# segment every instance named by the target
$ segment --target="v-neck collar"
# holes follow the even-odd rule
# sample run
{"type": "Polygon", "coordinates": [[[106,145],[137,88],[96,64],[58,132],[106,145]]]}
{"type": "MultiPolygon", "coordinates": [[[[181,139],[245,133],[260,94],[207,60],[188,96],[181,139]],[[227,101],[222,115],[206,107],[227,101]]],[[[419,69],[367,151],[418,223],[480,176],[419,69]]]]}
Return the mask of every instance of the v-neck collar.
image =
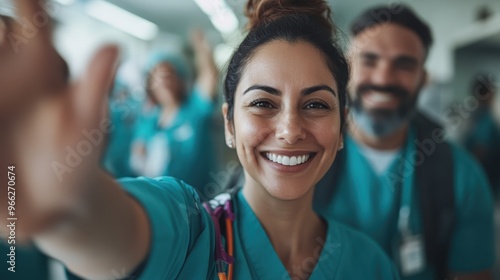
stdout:
{"type": "MultiPolygon", "coordinates": [[[[346,141],[346,145],[347,153],[355,154],[358,159],[357,164],[361,163],[365,169],[370,171],[369,174],[380,181],[386,181],[386,177],[397,167],[399,163],[399,159],[408,144],[408,139],[405,143],[399,150],[394,159],[388,166],[385,171],[379,174],[375,171],[368,159],[364,156],[360,150],[361,149],[360,144],[355,141],[350,135],[345,136],[346,141]]],[[[351,170],[358,170],[355,168],[351,170]]]]}
{"type": "MultiPolygon", "coordinates": [[[[243,195],[242,190],[237,194],[238,205],[236,222],[240,233],[239,237],[245,253],[249,261],[250,271],[253,271],[258,277],[258,279],[285,279],[289,278],[288,272],[276,253],[272,244],[263,227],[243,195]]],[[[331,279],[337,272],[342,253],[342,241],[338,229],[333,222],[326,220],[328,228],[326,242],[317,261],[314,270],[308,279],[315,280],[331,279]]],[[[307,262],[305,259],[302,267],[307,268],[307,262]]],[[[319,240],[318,246],[324,245],[319,240]]]]}

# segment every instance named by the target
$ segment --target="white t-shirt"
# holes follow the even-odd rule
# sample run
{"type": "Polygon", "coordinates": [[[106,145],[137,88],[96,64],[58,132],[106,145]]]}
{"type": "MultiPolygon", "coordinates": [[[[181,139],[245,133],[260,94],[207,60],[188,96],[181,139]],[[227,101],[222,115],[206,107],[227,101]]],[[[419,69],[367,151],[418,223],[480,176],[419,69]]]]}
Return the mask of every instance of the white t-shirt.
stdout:
{"type": "Polygon", "coordinates": [[[382,175],[391,165],[398,155],[401,149],[400,148],[393,150],[378,150],[358,143],[360,150],[361,154],[366,158],[377,175],[382,175]]]}

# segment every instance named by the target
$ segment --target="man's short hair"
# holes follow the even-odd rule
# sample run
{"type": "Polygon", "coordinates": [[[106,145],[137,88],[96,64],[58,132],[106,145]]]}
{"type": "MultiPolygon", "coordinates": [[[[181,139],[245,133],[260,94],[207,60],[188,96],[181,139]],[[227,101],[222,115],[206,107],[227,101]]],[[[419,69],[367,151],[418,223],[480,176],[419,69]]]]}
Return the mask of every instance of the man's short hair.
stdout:
{"type": "Polygon", "coordinates": [[[414,11],[407,6],[402,4],[387,6],[389,5],[377,6],[369,9],[356,18],[352,24],[350,30],[352,35],[355,36],[367,29],[385,23],[394,23],[409,29],[417,34],[423,45],[427,54],[433,42],[432,34],[429,26],[418,17],[414,12],[414,11]]]}

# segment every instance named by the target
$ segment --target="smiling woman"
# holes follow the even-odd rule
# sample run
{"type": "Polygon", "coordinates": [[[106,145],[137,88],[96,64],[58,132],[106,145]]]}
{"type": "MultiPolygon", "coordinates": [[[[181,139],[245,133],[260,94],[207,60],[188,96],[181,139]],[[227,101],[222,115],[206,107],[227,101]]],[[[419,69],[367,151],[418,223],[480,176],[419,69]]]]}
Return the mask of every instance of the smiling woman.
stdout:
{"type": "MultiPolygon", "coordinates": [[[[62,261],[71,272],[84,278],[101,279],[114,277],[113,272],[126,271],[141,279],[330,279],[397,279],[397,273],[386,255],[368,238],[328,218],[319,217],[311,208],[315,186],[332,164],[338,151],[342,146],[342,132],[345,116],[346,90],[349,73],[345,57],[336,45],[328,4],[323,0],[282,1],[248,1],[247,10],[250,20],[249,32],[232,57],[225,81],[225,102],[222,109],[225,120],[225,130],[228,146],[235,149],[244,168],[245,184],[203,206],[193,188],[172,177],[127,179],[115,181],[95,168],[98,157],[89,157],[63,182],[21,177],[33,194],[40,194],[40,190],[52,193],[49,202],[40,200],[43,195],[33,195],[38,214],[50,218],[38,219],[37,229],[44,230],[31,232],[39,247],[48,254],[62,261]]],[[[77,95],[86,100],[79,109],[86,112],[84,121],[78,121],[77,116],[66,117],[51,138],[39,142],[48,145],[37,153],[31,153],[30,162],[36,154],[41,162],[47,151],[56,150],[62,145],[71,145],[81,128],[98,123],[100,103],[99,98],[111,77],[110,67],[117,52],[108,48],[95,59],[84,83],[67,88],[68,93],[46,106],[40,105],[35,121],[53,120],[53,115],[68,113],[67,105],[77,95]],[[80,93],[78,85],[96,85],[80,93]]],[[[22,220],[28,224],[37,222],[26,215],[22,220]]]]}
{"type": "MultiPolygon", "coordinates": [[[[309,195],[317,181],[321,178],[332,163],[341,141],[341,115],[345,114],[336,92],[338,88],[336,80],[330,71],[321,52],[313,45],[302,40],[290,43],[285,40],[273,40],[256,51],[246,66],[244,74],[235,92],[235,104],[233,120],[227,122],[226,131],[228,139],[234,139],[240,160],[244,168],[247,184],[244,189],[244,193],[262,188],[276,198],[293,200],[302,198],[307,193],[309,195]]],[[[225,105],[223,110],[226,115],[229,105],[225,105]]]]}

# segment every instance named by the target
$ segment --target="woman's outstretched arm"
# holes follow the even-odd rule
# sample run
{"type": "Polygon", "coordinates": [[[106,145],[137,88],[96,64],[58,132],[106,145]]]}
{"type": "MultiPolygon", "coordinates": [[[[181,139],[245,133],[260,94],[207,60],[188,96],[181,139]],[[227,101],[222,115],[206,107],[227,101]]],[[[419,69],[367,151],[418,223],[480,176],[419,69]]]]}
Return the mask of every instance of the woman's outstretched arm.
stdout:
{"type": "Polygon", "coordinates": [[[124,278],[138,266],[146,257],[149,250],[150,238],[150,226],[148,218],[142,206],[128,195],[115,180],[103,172],[99,172],[95,177],[96,184],[92,191],[82,203],[81,207],[76,207],[57,223],[53,226],[35,235],[34,240],[36,245],[45,253],[63,262],[71,272],[85,279],[115,279],[117,271],[124,278]]]}
{"type": "MultiPolygon", "coordinates": [[[[12,44],[12,40],[0,40],[1,105],[0,124],[2,131],[0,154],[0,162],[6,173],[7,166],[16,166],[10,177],[16,180],[9,190],[6,183],[0,185],[2,209],[7,209],[7,204],[13,206],[10,216],[14,218],[17,246],[21,240],[33,240],[46,253],[63,262],[68,268],[84,278],[107,279],[114,277],[112,271],[129,272],[144,260],[149,249],[150,231],[148,219],[143,208],[123,191],[120,186],[99,169],[99,159],[106,134],[111,130],[106,112],[106,97],[112,84],[118,53],[117,47],[109,46],[104,48],[92,59],[86,72],[75,82],[70,84],[63,77],[67,76],[60,57],[51,44],[49,24],[36,26],[37,33],[29,33],[19,24],[9,19],[8,29],[2,33],[22,40],[19,45],[12,44]],[[14,192],[15,200],[5,194],[14,192]]],[[[20,0],[15,2],[18,7],[18,17],[29,20],[47,14],[42,1],[28,1],[20,0]]],[[[1,210],[0,217],[3,221],[7,220],[8,211],[1,210]]],[[[8,236],[7,227],[1,226],[2,236],[8,236]]]]}

